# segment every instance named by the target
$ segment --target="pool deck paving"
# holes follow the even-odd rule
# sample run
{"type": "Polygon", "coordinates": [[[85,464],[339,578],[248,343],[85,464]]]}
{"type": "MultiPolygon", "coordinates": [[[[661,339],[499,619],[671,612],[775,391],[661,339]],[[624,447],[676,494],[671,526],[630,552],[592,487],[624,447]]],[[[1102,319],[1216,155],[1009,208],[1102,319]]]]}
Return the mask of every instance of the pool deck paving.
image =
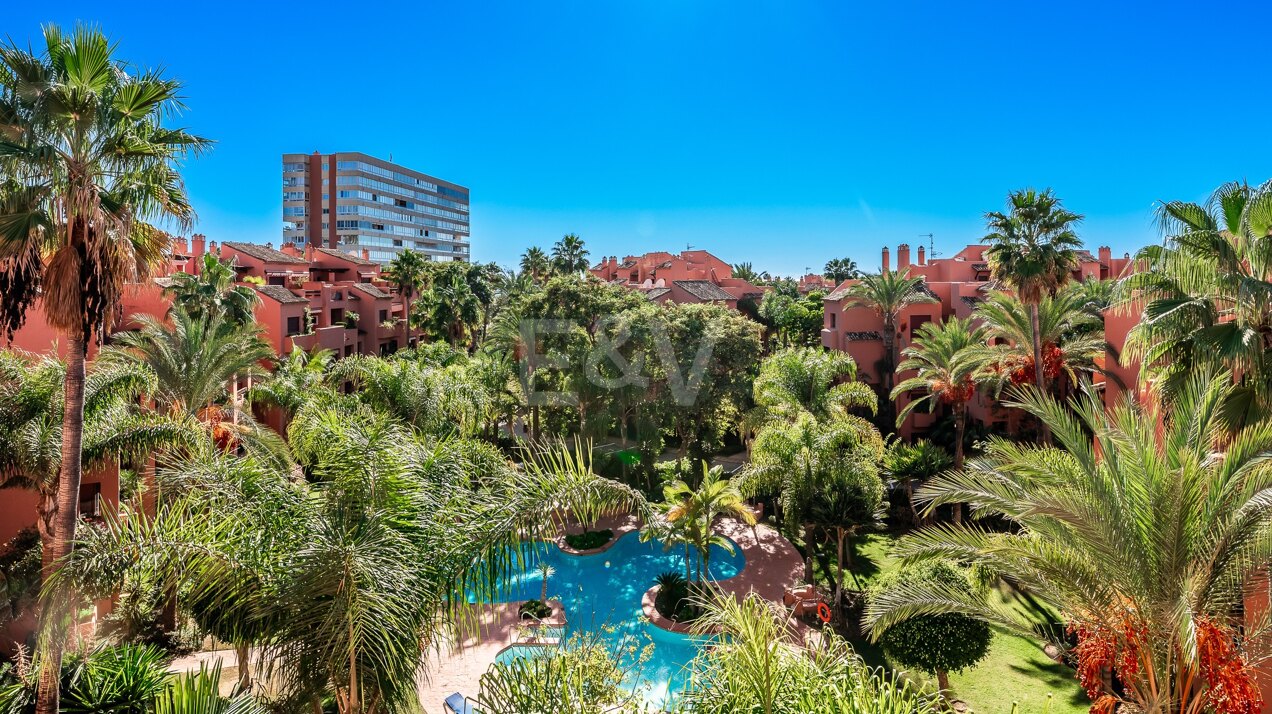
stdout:
{"type": "MultiPolygon", "coordinates": [[[[430,652],[419,686],[420,703],[425,713],[445,714],[444,699],[456,692],[475,698],[478,694],[480,678],[494,662],[499,652],[520,640],[518,603],[485,604],[474,609],[475,624],[461,640],[430,652]]],[[[716,524],[717,532],[735,541],[746,560],[744,570],[736,576],[717,583],[722,590],[739,598],[754,592],[768,601],[780,603],[786,588],[800,582],[803,574],[803,562],[799,553],[788,540],[766,523],[753,528],[738,521],[722,520],[716,524]]],[[[610,545],[627,532],[639,530],[640,522],[634,515],[602,517],[591,529],[612,529],[615,536],[610,545]]],[[[804,624],[792,619],[788,624],[797,632],[804,633],[804,624]]]]}

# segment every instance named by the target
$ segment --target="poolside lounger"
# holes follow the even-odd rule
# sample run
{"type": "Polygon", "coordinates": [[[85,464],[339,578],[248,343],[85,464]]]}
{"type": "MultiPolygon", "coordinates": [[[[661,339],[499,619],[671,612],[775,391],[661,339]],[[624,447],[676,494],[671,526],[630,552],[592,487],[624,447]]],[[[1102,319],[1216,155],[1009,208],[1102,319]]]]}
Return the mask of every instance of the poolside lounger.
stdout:
{"type": "Polygon", "coordinates": [[[461,694],[457,692],[446,698],[444,703],[448,714],[480,714],[476,708],[461,694]]]}

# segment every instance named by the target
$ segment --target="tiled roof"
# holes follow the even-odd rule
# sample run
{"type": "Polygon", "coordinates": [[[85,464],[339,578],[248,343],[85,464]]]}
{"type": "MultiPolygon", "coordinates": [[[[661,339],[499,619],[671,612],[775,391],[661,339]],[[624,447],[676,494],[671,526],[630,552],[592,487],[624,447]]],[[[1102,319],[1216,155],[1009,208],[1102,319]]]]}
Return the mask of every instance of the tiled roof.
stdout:
{"type": "Polygon", "coordinates": [[[282,286],[278,285],[265,285],[255,287],[258,292],[282,304],[301,303],[308,303],[308,300],[299,296],[282,286]]]}
{"type": "Polygon", "coordinates": [[[971,265],[974,271],[980,272],[989,271],[989,264],[981,262],[983,263],[975,263],[971,265]]]}
{"type": "Polygon", "coordinates": [[[268,262],[307,265],[307,261],[300,257],[289,255],[280,251],[261,245],[249,243],[224,241],[222,245],[249,256],[268,262]]]}
{"type": "Polygon", "coordinates": [[[391,298],[392,294],[385,291],[374,285],[367,283],[355,283],[350,286],[376,299],[384,299],[391,298]]]}
{"type": "Polygon", "coordinates": [[[918,290],[923,293],[930,297],[936,299],[940,298],[928,286],[925,279],[918,284],[918,290]]]}
{"type": "Polygon", "coordinates": [[[658,287],[645,292],[646,298],[652,301],[662,297],[670,292],[670,289],[665,287],[658,287]]]}
{"type": "Polygon", "coordinates": [[[844,335],[846,341],[866,341],[881,340],[883,335],[878,331],[855,331],[853,332],[846,332],[844,335]]]}
{"type": "Polygon", "coordinates": [[[680,281],[673,281],[673,285],[679,287],[700,300],[715,301],[726,301],[735,299],[731,295],[710,281],[700,280],[682,280],[680,281]]]}
{"type": "Polygon", "coordinates": [[[1098,262],[1096,258],[1086,249],[1081,249],[1075,252],[1080,262],[1089,263],[1094,262],[1098,262]]]}
{"type": "Polygon", "coordinates": [[[848,294],[852,286],[850,285],[846,285],[841,288],[835,290],[824,297],[824,300],[837,301],[845,298],[848,294]]]}
{"type": "Polygon", "coordinates": [[[176,282],[170,277],[153,277],[153,282],[160,287],[165,289],[173,286],[176,282]]]}
{"type": "Polygon", "coordinates": [[[974,308],[985,300],[982,298],[975,297],[969,296],[962,296],[961,298],[962,302],[970,307],[974,308]]]}
{"type": "Polygon", "coordinates": [[[373,266],[378,264],[376,262],[365,259],[360,256],[355,254],[342,252],[331,248],[324,248],[318,247],[315,250],[329,256],[345,260],[354,264],[359,265],[373,266]]]}

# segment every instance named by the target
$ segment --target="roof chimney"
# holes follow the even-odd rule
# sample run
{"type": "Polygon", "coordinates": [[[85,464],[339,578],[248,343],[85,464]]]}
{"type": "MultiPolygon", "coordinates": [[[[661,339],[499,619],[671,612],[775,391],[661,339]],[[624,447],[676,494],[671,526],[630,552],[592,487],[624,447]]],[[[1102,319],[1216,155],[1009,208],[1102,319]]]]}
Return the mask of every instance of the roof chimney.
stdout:
{"type": "Polygon", "coordinates": [[[882,249],[882,271],[887,273],[890,269],[890,253],[889,248],[885,246],[882,249]]]}
{"type": "Polygon", "coordinates": [[[1101,263],[1108,265],[1111,260],[1111,248],[1108,246],[1100,246],[1098,249],[1098,258],[1101,263]]]}
{"type": "Polygon", "coordinates": [[[917,249],[917,265],[922,266],[926,265],[925,251],[925,247],[923,245],[919,245],[917,249]]]}
{"type": "Polygon", "coordinates": [[[898,271],[903,271],[909,268],[910,264],[910,248],[908,244],[903,243],[898,246],[897,263],[897,267],[898,271]]]}
{"type": "Polygon", "coordinates": [[[208,252],[217,256],[220,257],[220,253],[218,251],[217,242],[213,241],[209,243],[208,252]]]}
{"type": "Polygon", "coordinates": [[[191,247],[192,253],[195,258],[201,258],[205,251],[206,243],[206,237],[202,234],[194,234],[191,238],[191,247]]]}

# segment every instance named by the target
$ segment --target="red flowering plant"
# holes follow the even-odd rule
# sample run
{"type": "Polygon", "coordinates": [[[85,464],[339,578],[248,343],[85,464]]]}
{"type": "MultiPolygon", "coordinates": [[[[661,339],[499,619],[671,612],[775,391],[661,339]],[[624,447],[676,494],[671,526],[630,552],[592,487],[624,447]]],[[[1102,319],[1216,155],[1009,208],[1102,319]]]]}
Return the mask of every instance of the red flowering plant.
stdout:
{"type": "MultiPolygon", "coordinates": [[[[1149,714],[1255,714],[1263,704],[1253,673],[1268,648],[1266,599],[1256,608],[1246,598],[1272,558],[1272,431],[1259,424],[1232,430],[1219,408],[1232,393],[1230,374],[1195,374],[1175,394],[1147,406],[1128,401],[1106,410],[1101,393],[1085,384],[1073,398],[1062,402],[1033,385],[1010,391],[1011,404],[1042,422],[1054,434],[1054,445],[1019,443],[991,435],[982,455],[962,470],[937,475],[918,490],[914,498],[932,508],[949,503],[970,503],[976,512],[1012,521],[1010,532],[954,524],[930,527],[903,537],[893,552],[907,564],[937,558],[964,561],[985,579],[1003,579],[1062,616],[1072,639],[1055,642],[1067,650],[1095,713],[1142,712],[1149,714]]],[[[926,585],[899,590],[870,601],[865,618],[867,628],[887,628],[910,617],[959,611],[1037,638],[1038,624],[1016,608],[988,603],[983,595],[926,585]]]]}

